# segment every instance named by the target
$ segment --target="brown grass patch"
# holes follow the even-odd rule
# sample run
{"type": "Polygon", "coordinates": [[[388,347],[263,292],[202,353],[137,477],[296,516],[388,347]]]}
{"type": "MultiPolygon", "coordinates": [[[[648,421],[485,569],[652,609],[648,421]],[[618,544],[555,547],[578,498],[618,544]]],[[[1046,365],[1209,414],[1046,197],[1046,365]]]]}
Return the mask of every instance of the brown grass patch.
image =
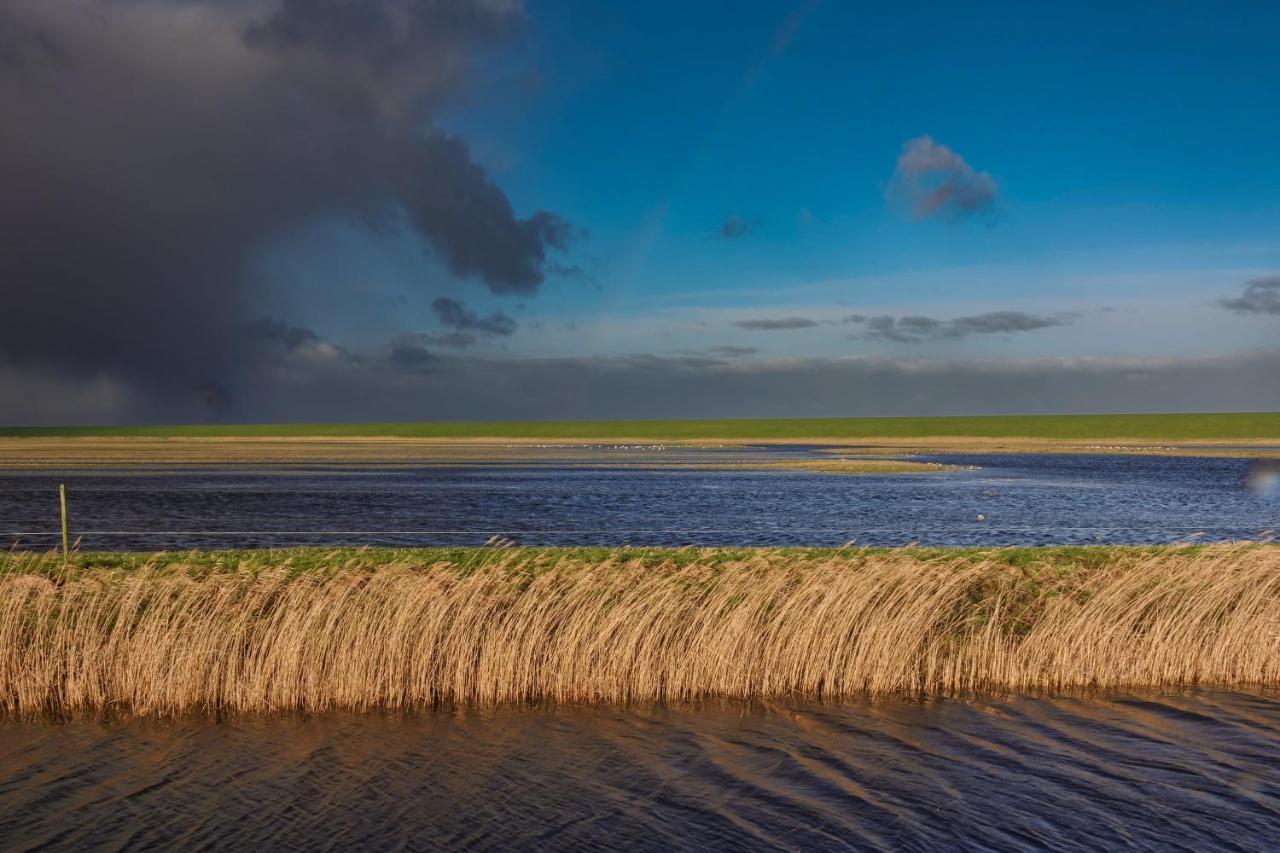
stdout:
{"type": "Polygon", "coordinates": [[[64,568],[50,558],[10,554],[0,562],[0,708],[15,714],[118,710],[141,713],[318,711],[422,708],[446,703],[615,702],[688,700],[712,696],[745,697],[961,694],[973,691],[1050,690],[1085,687],[1280,684],[1280,547],[1208,546],[1176,549],[1079,549],[1073,552],[784,551],[616,551],[604,557],[511,548],[425,562],[411,556],[337,555],[301,570],[288,561],[153,559],[137,568],[64,568]]]}
{"type": "Polygon", "coordinates": [[[893,474],[925,474],[961,470],[960,466],[895,459],[840,459],[789,460],[771,463],[766,467],[773,468],[809,471],[824,473],[856,475],[893,474]]]}
{"type": "Polygon", "coordinates": [[[769,438],[752,441],[741,439],[687,439],[669,443],[651,439],[583,439],[407,438],[364,436],[334,437],[310,436],[286,437],[0,437],[0,468],[55,468],[154,465],[246,465],[315,464],[354,465],[495,465],[537,462],[599,464],[622,467],[646,467],[675,462],[675,467],[716,467],[718,463],[689,465],[670,452],[675,448],[727,449],[767,445],[813,444],[826,445],[822,452],[863,456],[944,453],[1050,453],[1249,457],[1280,457],[1275,440],[1203,442],[1204,446],[1174,443],[968,437],[828,439],[769,438]]]}

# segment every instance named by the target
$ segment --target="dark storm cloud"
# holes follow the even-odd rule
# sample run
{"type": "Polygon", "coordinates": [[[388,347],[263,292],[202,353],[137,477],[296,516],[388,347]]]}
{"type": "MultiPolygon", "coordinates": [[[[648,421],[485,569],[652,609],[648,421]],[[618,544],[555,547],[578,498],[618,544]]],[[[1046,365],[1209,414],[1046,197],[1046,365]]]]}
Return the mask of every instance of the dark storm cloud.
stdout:
{"type": "Polygon", "coordinates": [[[421,339],[424,344],[430,346],[439,346],[453,348],[466,348],[476,343],[478,339],[476,334],[469,332],[444,332],[442,333],[425,333],[421,335],[421,339]]]}
{"type": "MultiPolygon", "coordinates": [[[[310,328],[291,325],[279,319],[264,316],[245,327],[244,338],[250,345],[259,347],[257,354],[260,370],[266,363],[279,362],[278,355],[311,360],[339,360],[355,363],[362,361],[363,357],[325,339],[310,328]]],[[[222,395],[224,407],[229,393],[224,387],[222,395]]],[[[211,384],[211,380],[206,380],[206,384],[211,384]]]]}
{"type": "Polygon", "coordinates": [[[1247,281],[1240,296],[1221,298],[1218,305],[1233,312],[1248,314],[1280,315],[1280,276],[1270,276],[1247,281]]]}
{"type": "Polygon", "coordinates": [[[920,219],[940,217],[950,220],[959,220],[974,215],[992,216],[997,198],[997,183],[991,174],[974,170],[957,152],[923,134],[904,143],[888,188],[888,197],[892,202],[904,205],[912,216],[920,219]]]}
{"type": "Polygon", "coordinates": [[[743,237],[753,231],[758,223],[747,220],[737,214],[732,214],[726,218],[719,229],[719,234],[722,239],[731,240],[743,237]]]}
{"type": "Polygon", "coordinates": [[[246,336],[252,340],[277,344],[288,350],[295,350],[304,346],[317,344],[321,341],[320,336],[309,328],[294,326],[276,318],[264,317],[246,326],[246,336]]]}
{"type": "Polygon", "coordinates": [[[808,318],[798,317],[790,317],[786,318],[757,318],[740,320],[733,323],[736,327],[752,330],[790,330],[815,327],[820,324],[816,321],[808,318]]]}
{"type": "Polygon", "coordinates": [[[252,316],[255,258],[274,239],[323,216],[413,233],[451,272],[475,278],[494,293],[534,294],[549,267],[548,254],[566,248],[577,232],[549,210],[522,216],[470,154],[464,140],[432,130],[432,119],[458,92],[472,58],[521,29],[525,16],[518,5],[497,0],[238,0],[171,0],[0,0],[0,296],[0,364],[78,379],[103,374],[136,388],[127,398],[170,400],[169,417],[199,416],[202,383],[226,385],[233,400],[241,383],[257,376],[257,347],[236,346],[252,316]]]}
{"type": "Polygon", "coordinates": [[[486,316],[481,316],[470,310],[459,301],[446,297],[441,297],[433,300],[432,307],[442,325],[457,330],[493,336],[510,336],[517,330],[517,322],[500,310],[486,316]]]}
{"type": "Polygon", "coordinates": [[[22,70],[34,63],[46,62],[65,65],[67,57],[64,49],[55,36],[38,23],[26,20],[17,9],[0,8],[0,70],[22,70]]]}
{"type": "Polygon", "coordinates": [[[428,66],[427,72],[433,74],[431,52],[448,48],[459,41],[489,38],[522,23],[522,14],[515,3],[478,3],[462,0],[280,0],[274,11],[245,29],[245,41],[256,46],[318,51],[326,63],[338,57],[353,59],[381,74],[400,67],[428,66]]]}
{"type": "Polygon", "coordinates": [[[859,315],[851,315],[843,319],[842,323],[864,325],[867,331],[861,336],[868,339],[907,343],[961,340],[976,335],[1006,335],[1068,325],[1074,318],[1069,314],[1039,316],[1017,311],[998,311],[946,320],[915,315],[897,317],[886,315],[870,317],[859,315]]]}
{"type": "Polygon", "coordinates": [[[440,360],[438,356],[433,353],[425,346],[424,335],[401,335],[392,341],[390,352],[390,360],[393,366],[402,370],[417,371],[434,368],[440,360]]]}
{"type": "Polygon", "coordinates": [[[494,294],[534,294],[545,277],[548,250],[565,251],[576,232],[562,217],[547,211],[538,211],[525,220],[517,219],[505,195],[470,158],[466,145],[456,138],[439,136],[417,141],[403,155],[404,168],[398,182],[408,193],[401,200],[417,228],[441,253],[451,271],[459,275],[480,275],[494,294]]]}

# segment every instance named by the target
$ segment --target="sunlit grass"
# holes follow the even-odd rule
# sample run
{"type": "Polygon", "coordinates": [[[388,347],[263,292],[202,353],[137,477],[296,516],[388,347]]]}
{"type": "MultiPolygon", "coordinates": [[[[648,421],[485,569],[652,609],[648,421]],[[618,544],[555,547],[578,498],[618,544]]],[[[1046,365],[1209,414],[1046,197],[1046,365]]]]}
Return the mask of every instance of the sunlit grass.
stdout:
{"type": "Polygon", "coordinates": [[[1093,687],[1280,684],[1280,547],[1237,545],[1157,548],[941,549],[563,549],[289,550],[161,555],[78,555],[75,566],[48,555],[10,553],[0,559],[0,703],[10,713],[128,710],[143,713],[362,710],[430,707],[441,704],[670,701],[711,697],[913,695],[1093,687]]]}

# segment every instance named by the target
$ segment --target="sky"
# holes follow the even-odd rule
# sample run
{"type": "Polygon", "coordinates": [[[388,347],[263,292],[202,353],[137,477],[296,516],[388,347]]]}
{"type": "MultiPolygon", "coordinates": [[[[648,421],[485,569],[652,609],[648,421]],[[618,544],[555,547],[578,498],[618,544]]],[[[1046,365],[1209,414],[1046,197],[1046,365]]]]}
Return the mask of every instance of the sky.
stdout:
{"type": "Polygon", "coordinates": [[[872,4],[847,2],[615,3],[494,0],[0,0],[0,424],[828,416],[1280,409],[1280,22],[1280,5],[1260,2],[872,4]]]}

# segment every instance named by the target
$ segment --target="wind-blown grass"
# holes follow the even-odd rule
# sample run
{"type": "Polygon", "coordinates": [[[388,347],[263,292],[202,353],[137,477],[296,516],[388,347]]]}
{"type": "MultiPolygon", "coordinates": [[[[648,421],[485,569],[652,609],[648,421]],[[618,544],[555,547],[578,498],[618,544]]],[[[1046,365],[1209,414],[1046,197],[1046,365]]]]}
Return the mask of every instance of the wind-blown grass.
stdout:
{"type": "Polygon", "coordinates": [[[307,552],[262,554],[129,557],[68,568],[52,558],[12,553],[0,559],[0,706],[10,714],[119,710],[148,714],[402,709],[461,703],[682,701],[708,697],[911,695],[1125,686],[1280,685],[1280,547],[1206,546],[1156,549],[1093,548],[1003,551],[843,550],[591,550],[523,549],[408,552],[307,552]]]}

